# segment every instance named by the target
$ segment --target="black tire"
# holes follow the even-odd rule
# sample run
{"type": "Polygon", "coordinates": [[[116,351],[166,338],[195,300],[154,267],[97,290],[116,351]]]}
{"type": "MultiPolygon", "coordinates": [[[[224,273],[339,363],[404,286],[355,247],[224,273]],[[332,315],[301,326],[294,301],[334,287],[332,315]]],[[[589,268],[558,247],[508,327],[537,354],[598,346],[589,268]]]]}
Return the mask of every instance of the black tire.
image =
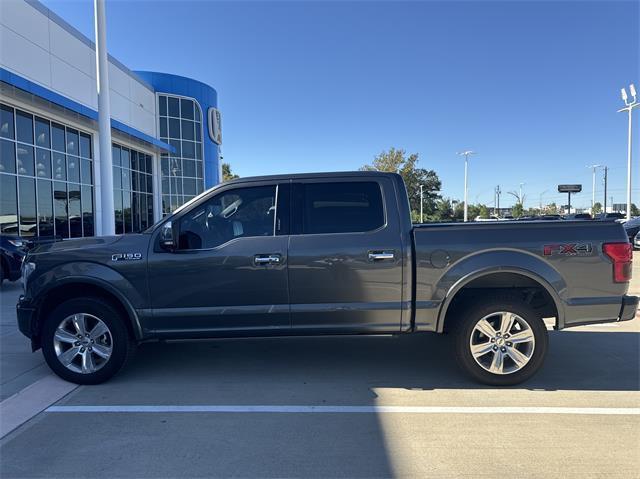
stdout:
{"type": "Polygon", "coordinates": [[[135,344],[119,311],[109,302],[101,298],[92,297],[67,300],[54,309],[44,321],[41,338],[43,355],[48,365],[57,375],[63,379],[77,384],[86,385],[98,384],[107,381],[121,370],[133,355],[135,348],[135,344]],[[111,338],[111,355],[96,372],[88,373],[76,372],[69,369],[61,363],[57,356],[54,344],[54,336],[58,327],[65,318],[80,313],[88,314],[98,318],[108,327],[111,338]]]}
{"type": "MultiPolygon", "coordinates": [[[[458,308],[453,319],[455,323],[453,329],[455,345],[455,356],[460,367],[475,380],[481,383],[494,386],[508,386],[521,383],[532,377],[542,366],[548,350],[548,333],[544,322],[538,313],[530,306],[516,296],[491,296],[458,308]],[[475,334],[478,338],[478,332],[473,333],[476,326],[483,318],[498,312],[507,312],[514,313],[524,320],[529,326],[534,337],[534,346],[527,363],[519,369],[509,373],[497,374],[489,371],[479,364],[474,357],[471,350],[471,335],[475,334]]],[[[493,358],[494,352],[490,351],[486,356],[481,357],[480,361],[487,361],[493,358]]],[[[511,367],[518,367],[507,353],[505,357],[505,363],[512,363],[511,367]]],[[[479,337],[484,338],[480,333],[479,337]]],[[[517,348],[522,347],[513,345],[517,348]]],[[[489,321],[493,320],[491,316],[489,321]]]]}

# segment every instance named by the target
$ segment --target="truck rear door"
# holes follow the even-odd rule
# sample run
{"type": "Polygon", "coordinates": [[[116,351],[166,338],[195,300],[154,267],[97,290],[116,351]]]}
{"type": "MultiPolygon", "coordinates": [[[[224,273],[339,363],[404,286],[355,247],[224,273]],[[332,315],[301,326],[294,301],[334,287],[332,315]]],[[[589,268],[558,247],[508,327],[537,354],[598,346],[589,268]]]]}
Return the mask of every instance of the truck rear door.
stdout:
{"type": "Polygon", "coordinates": [[[294,330],[306,330],[330,333],[363,332],[396,332],[400,330],[402,299],[402,247],[398,212],[391,179],[383,177],[345,177],[294,180],[292,184],[292,233],[289,244],[289,286],[292,326],[294,330]]]}

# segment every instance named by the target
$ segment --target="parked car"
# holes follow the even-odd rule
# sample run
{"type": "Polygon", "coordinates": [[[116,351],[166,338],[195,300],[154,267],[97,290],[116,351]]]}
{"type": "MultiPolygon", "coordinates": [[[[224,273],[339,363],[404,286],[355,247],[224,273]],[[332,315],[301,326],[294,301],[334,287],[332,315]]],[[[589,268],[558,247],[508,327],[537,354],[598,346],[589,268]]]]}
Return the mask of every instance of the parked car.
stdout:
{"type": "Polygon", "coordinates": [[[612,221],[623,220],[626,218],[624,214],[616,212],[612,212],[610,213],[602,213],[598,215],[597,219],[600,220],[605,220],[612,221]]]}
{"type": "Polygon", "coordinates": [[[567,220],[593,220],[592,216],[588,213],[577,213],[573,214],[568,214],[563,216],[562,219],[567,220]]]}
{"type": "Polygon", "coordinates": [[[562,220],[562,217],[560,215],[556,214],[544,214],[546,215],[542,215],[537,219],[544,221],[558,221],[562,220]]]}
{"type": "Polygon", "coordinates": [[[640,230],[640,217],[635,217],[623,223],[623,227],[625,230],[629,239],[629,241],[633,243],[635,237],[640,230]]]}
{"type": "Polygon", "coordinates": [[[0,285],[6,279],[9,281],[15,281],[21,278],[21,267],[23,259],[26,254],[27,241],[16,235],[8,235],[2,234],[0,237],[0,285]]]}
{"type": "Polygon", "coordinates": [[[541,368],[548,348],[547,329],[542,319],[554,317],[556,330],[578,325],[629,320],[635,316],[639,298],[626,295],[631,274],[631,246],[621,225],[613,222],[479,222],[412,225],[406,188],[400,175],[378,172],[351,172],[246,178],[225,182],[195,198],[142,234],[76,239],[42,245],[29,252],[23,265],[25,290],[17,306],[19,328],[31,341],[33,350],[41,348],[47,363],[61,378],[84,385],[106,381],[123,367],[137,343],[150,340],[298,335],[451,333],[458,363],[473,379],[492,385],[509,385],[525,381],[541,368]]]}
{"type": "Polygon", "coordinates": [[[640,231],[635,237],[633,243],[633,244],[636,249],[640,249],[640,231]]]}

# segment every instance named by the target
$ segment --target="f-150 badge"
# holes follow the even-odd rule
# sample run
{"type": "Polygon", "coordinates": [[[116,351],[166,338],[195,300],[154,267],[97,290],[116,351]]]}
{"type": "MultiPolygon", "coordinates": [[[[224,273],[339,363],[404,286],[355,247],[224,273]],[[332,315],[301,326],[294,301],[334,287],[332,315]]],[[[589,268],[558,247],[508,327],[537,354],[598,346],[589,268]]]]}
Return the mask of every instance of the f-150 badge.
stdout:
{"type": "Polygon", "coordinates": [[[119,253],[117,254],[113,254],[111,260],[115,262],[118,261],[139,260],[143,257],[141,253],[119,253]]]}
{"type": "Polygon", "coordinates": [[[592,245],[589,243],[569,243],[565,244],[558,244],[544,245],[544,256],[590,256],[593,251],[592,245]]]}

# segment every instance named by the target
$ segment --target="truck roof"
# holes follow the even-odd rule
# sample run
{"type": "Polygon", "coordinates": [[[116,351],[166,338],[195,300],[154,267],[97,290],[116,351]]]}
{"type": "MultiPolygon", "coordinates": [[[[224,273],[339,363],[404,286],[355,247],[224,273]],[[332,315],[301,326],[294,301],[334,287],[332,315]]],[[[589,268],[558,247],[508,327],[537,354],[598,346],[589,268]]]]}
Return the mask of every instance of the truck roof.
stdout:
{"type": "Polygon", "coordinates": [[[367,170],[363,171],[350,171],[328,172],[303,173],[291,174],[268,175],[262,176],[243,177],[225,182],[227,184],[245,182],[268,181],[294,179],[321,178],[356,177],[385,177],[397,175],[396,173],[377,171],[372,171],[367,170]]]}

